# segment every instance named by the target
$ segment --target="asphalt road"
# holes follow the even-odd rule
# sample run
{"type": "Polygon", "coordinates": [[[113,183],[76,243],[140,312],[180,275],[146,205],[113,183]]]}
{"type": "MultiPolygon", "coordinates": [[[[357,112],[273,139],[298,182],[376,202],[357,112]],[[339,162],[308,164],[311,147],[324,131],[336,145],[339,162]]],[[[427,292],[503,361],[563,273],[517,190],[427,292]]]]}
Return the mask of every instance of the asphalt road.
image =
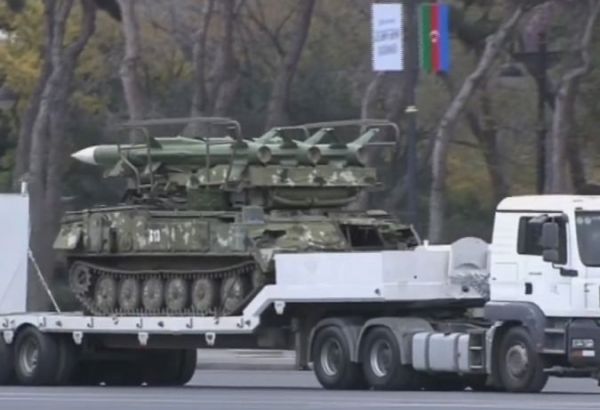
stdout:
{"type": "Polygon", "coordinates": [[[312,409],[408,409],[431,410],[443,409],[552,410],[559,409],[580,410],[600,408],[600,389],[592,380],[552,379],[544,393],[533,395],[523,395],[492,393],[456,392],[383,392],[361,391],[339,392],[321,390],[311,372],[300,372],[284,370],[199,370],[189,386],[181,388],[110,388],[106,387],[86,388],[81,387],[65,388],[32,388],[0,387],[0,410],[21,409],[76,410],[138,410],[202,410],[221,409],[225,410],[312,409]]]}

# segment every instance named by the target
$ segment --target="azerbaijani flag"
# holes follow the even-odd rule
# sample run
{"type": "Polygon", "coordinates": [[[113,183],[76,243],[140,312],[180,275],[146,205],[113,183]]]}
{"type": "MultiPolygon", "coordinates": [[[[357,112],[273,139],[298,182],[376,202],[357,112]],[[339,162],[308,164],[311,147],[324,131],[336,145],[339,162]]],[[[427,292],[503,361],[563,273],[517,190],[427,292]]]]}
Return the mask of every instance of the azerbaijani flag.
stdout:
{"type": "Polygon", "coordinates": [[[449,25],[449,6],[446,4],[423,4],[420,8],[420,35],[421,67],[428,72],[448,72],[450,68],[450,48],[449,25]]]}

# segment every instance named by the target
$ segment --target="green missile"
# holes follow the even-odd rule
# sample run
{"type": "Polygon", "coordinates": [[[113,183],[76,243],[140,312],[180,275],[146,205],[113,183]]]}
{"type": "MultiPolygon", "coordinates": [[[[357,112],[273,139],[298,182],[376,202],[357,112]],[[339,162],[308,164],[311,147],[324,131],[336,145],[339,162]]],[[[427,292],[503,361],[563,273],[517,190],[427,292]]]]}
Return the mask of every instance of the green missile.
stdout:
{"type": "Polygon", "coordinates": [[[216,141],[212,141],[208,144],[204,141],[181,137],[174,137],[170,138],[156,138],[152,145],[139,144],[117,145],[98,145],[85,148],[72,154],[73,158],[84,163],[106,167],[112,167],[122,160],[128,161],[135,166],[145,166],[149,161],[173,165],[182,165],[205,166],[208,161],[210,165],[229,164],[233,156],[238,157],[242,156],[248,163],[261,164],[269,163],[272,159],[272,152],[268,146],[251,142],[240,142],[226,137],[216,141]]]}

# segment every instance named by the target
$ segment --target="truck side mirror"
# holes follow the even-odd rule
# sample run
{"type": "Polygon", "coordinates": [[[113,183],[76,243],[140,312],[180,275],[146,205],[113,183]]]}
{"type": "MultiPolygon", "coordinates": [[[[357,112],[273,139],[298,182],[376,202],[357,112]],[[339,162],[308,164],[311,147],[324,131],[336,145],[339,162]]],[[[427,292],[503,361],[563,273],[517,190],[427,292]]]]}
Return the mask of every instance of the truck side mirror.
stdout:
{"type": "Polygon", "coordinates": [[[559,224],[553,221],[551,222],[545,222],[542,226],[542,231],[541,235],[540,244],[543,250],[543,260],[546,262],[556,263],[560,263],[561,261],[559,250],[560,245],[559,242],[559,224]]]}

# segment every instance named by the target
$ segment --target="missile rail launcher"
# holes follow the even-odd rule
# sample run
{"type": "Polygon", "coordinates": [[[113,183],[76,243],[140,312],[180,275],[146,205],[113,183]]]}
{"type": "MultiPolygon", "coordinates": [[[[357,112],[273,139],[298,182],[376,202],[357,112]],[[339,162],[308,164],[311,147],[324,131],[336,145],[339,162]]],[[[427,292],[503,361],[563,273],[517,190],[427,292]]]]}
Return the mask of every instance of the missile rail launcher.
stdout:
{"type": "Polygon", "coordinates": [[[242,139],[240,123],[224,118],[188,118],[180,119],[140,121],[126,124],[125,130],[143,135],[144,143],[118,144],[89,147],[72,154],[75,159],[104,168],[106,177],[125,178],[129,182],[123,204],[65,213],[54,247],[66,255],[70,288],[88,313],[99,315],[237,315],[264,286],[275,281],[273,255],[279,253],[364,251],[413,248],[420,241],[413,230],[381,211],[348,211],[344,209],[361,193],[378,185],[375,169],[366,164],[365,149],[374,145],[397,147],[399,132],[395,124],[382,120],[341,121],[274,128],[258,138],[242,139]],[[226,128],[227,134],[214,137],[152,137],[148,130],[150,126],[196,124],[226,128]],[[360,127],[361,135],[349,141],[338,136],[339,130],[349,126],[360,127]],[[393,130],[394,142],[371,142],[384,127],[393,130]]]}

